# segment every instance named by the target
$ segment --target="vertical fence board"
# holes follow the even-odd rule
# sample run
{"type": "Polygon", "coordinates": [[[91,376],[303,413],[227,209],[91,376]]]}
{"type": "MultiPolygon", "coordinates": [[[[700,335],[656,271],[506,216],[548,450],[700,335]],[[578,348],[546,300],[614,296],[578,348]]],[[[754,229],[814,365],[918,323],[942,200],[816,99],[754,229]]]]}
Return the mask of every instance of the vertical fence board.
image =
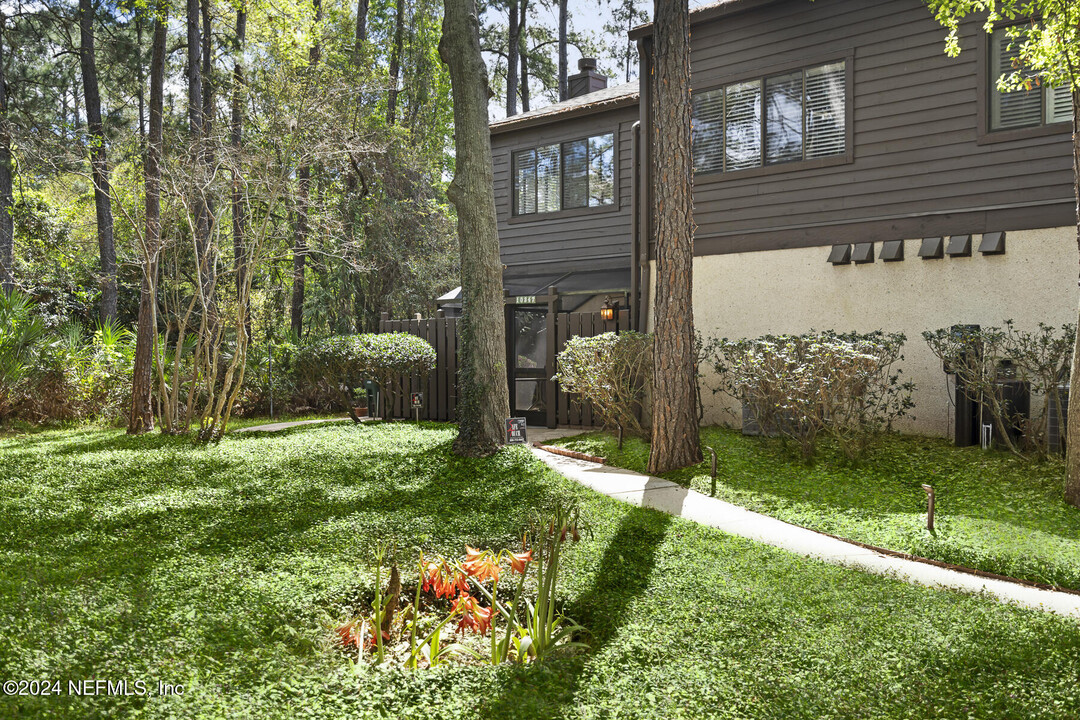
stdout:
{"type": "Polygon", "coordinates": [[[448,419],[453,421],[457,419],[456,411],[458,392],[458,347],[457,318],[449,318],[447,322],[447,331],[446,335],[448,344],[447,358],[448,362],[448,373],[449,379],[447,386],[449,392],[448,399],[448,419]]]}

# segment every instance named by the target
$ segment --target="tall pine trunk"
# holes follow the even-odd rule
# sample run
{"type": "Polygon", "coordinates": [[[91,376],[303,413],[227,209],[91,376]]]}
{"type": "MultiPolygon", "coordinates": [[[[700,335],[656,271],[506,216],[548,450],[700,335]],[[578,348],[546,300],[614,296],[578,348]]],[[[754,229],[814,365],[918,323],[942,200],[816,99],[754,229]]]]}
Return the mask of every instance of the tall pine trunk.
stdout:
{"type": "Polygon", "coordinates": [[[443,32],[439,47],[440,56],[449,69],[454,103],[455,173],[447,194],[456,207],[460,248],[463,315],[459,325],[461,344],[459,370],[458,435],[453,448],[459,455],[480,456],[494,452],[502,441],[504,419],[510,414],[506,375],[505,326],[501,265],[494,199],[492,158],[488,128],[488,93],[486,68],[481,55],[477,12],[474,0],[444,0],[443,32]]]}
{"type": "Polygon", "coordinates": [[[506,110],[507,116],[517,115],[517,99],[520,33],[519,31],[518,0],[509,0],[508,56],[507,69],[506,102],[506,110]]]}
{"type": "Polygon", "coordinates": [[[521,98],[521,112],[528,112],[530,108],[530,99],[528,57],[528,35],[526,29],[527,18],[528,0],[520,0],[520,11],[518,29],[520,40],[519,54],[520,74],[519,90],[521,98]]]}
{"type": "Polygon", "coordinates": [[[567,6],[568,0],[559,0],[558,33],[558,84],[559,100],[565,100],[568,96],[568,88],[567,84],[568,72],[567,41],[568,8],[567,6]]]}
{"type": "MultiPolygon", "coordinates": [[[[1067,415],[1066,454],[1066,477],[1065,498],[1067,502],[1075,506],[1080,506],[1080,325],[1078,325],[1070,378],[1069,403],[1067,415]]],[[[1077,225],[1077,244],[1080,251],[1080,88],[1074,87],[1072,94],[1073,116],[1073,145],[1074,193],[1076,201],[1077,225]]]]}
{"type": "Polygon", "coordinates": [[[394,43],[392,50],[389,69],[390,77],[390,82],[387,107],[387,125],[393,125],[396,121],[396,108],[400,82],[401,60],[403,53],[405,4],[404,0],[396,0],[396,9],[394,43]]]}
{"type": "Polygon", "coordinates": [[[92,0],[79,0],[80,49],[79,53],[84,92],[85,109],[90,140],[90,159],[95,202],[97,232],[100,260],[101,286],[100,316],[102,321],[115,319],[117,310],[116,263],[108,167],[106,153],[106,143],[102,120],[98,77],[95,58],[94,35],[94,8],[92,0]]]}
{"type": "Polygon", "coordinates": [[[369,0],[357,0],[357,13],[355,29],[354,45],[357,56],[361,55],[363,43],[367,40],[367,18],[369,7],[369,0]]]}
{"type": "Polygon", "coordinates": [[[690,134],[691,124],[688,6],[686,0],[655,0],[654,53],[651,111],[653,122],[650,154],[657,192],[654,204],[657,286],[666,290],[655,295],[654,371],[652,437],[648,473],[656,474],[699,462],[702,457],[699,443],[692,296],[692,274],[694,225],[692,207],[693,182],[690,134]]]}
{"type": "Polygon", "coordinates": [[[13,233],[13,219],[10,213],[13,203],[11,140],[4,70],[4,58],[3,54],[6,37],[6,17],[0,9],[0,291],[10,293],[14,286],[13,259],[14,240],[13,233]]]}
{"type": "MultiPolygon", "coordinates": [[[[241,296],[248,270],[245,265],[245,247],[244,240],[245,214],[239,166],[242,137],[244,76],[243,55],[246,33],[246,9],[241,5],[236,14],[234,60],[231,111],[230,141],[234,154],[232,174],[232,194],[231,201],[233,241],[234,245],[234,263],[237,297],[241,296]]],[[[244,324],[245,332],[250,335],[250,314],[246,314],[244,324]]]]}
{"type": "Polygon", "coordinates": [[[163,1],[157,8],[153,33],[150,75],[149,128],[145,168],[145,192],[146,226],[142,256],[142,278],[132,388],[132,404],[127,430],[129,434],[145,433],[153,429],[152,388],[153,350],[156,337],[156,289],[160,240],[160,196],[161,164],[163,149],[163,109],[166,42],[166,5],[163,1]]]}

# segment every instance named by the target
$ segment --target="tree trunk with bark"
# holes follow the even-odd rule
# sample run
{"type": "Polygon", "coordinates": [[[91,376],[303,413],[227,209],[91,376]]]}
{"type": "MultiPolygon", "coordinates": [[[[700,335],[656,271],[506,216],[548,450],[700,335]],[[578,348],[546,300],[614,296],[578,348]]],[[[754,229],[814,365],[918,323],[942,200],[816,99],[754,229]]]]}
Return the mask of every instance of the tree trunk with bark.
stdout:
{"type": "Polygon", "coordinates": [[[202,79],[202,40],[200,28],[201,0],[187,0],[186,11],[189,131],[192,147],[193,189],[194,196],[196,249],[200,288],[203,298],[203,305],[208,309],[213,306],[211,295],[214,286],[213,265],[211,258],[211,244],[210,211],[207,200],[208,182],[205,171],[207,161],[202,79]]]}
{"type": "Polygon", "coordinates": [[[520,36],[518,10],[518,0],[509,0],[508,52],[506,96],[506,110],[507,116],[517,115],[517,97],[520,36]]]}
{"type": "Polygon", "coordinates": [[[149,128],[145,169],[146,230],[142,248],[142,279],[133,374],[132,403],[127,430],[128,434],[139,434],[153,430],[152,387],[153,352],[156,335],[156,287],[160,238],[160,202],[161,162],[163,150],[163,109],[167,19],[165,15],[167,5],[161,3],[157,10],[153,33],[150,75],[149,128]]]}
{"type": "Polygon", "coordinates": [[[396,110],[400,79],[401,61],[403,52],[405,4],[404,0],[396,0],[396,9],[394,43],[392,50],[389,69],[390,79],[386,118],[388,126],[396,123],[396,110]]]}
{"type": "Polygon", "coordinates": [[[651,159],[657,192],[654,206],[656,250],[657,291],[655,300],[654,372],[652,436],[648,473],[655,474],[701,462],[696,401],[696,378],[692,294],[692,273],[694,225],[692,207],[693,182],[690,137],[691,121],[688,6],[686,0],[655,0],[654,55],[651,115],[653,119],[651,159]]]}
{"type": "MultiPolygon", "coordinates": [[[[1080,507],[1080,326],[1078,326],[1070,377],[1069,403],[1067,415],[1066,444],[1066,476],[1065,499],[1069,504],[1080,507]]],[[[1072,94],[1073,116],[1073,144],[1074,194],[1076,202],[1077,224],[1077,244],[1080,251],[1080,88],[1074,88],[1072,94]]]]}
{"type": "MultiPolygon", "coordinates": [[[[238,165],[242,139],[244,74],[243,55],[246,33],[246,10],[242,5],[236,12],[234,61],[231,106],[230,141],[235,155],[232,172],[232,192],[231,203],[234,252],[234,269],[236,276],[236,290],[238,299],[242,293],[247,269],[244,262],[245,255],[244,238],[245,216],[244,202],[238,165]]],[[[250,316],[247,316],[244,325],[245,331],[250,335],[250,316]]]]}
{"type": "Polygon", "coordinates": [[[10,293],[14,286],[13,259],[14,240],[13,233],[13,219],[10,213],[13,203],[13,191],[11,141],[4,70],[4,59],[3,54],[6,37],[6,17],[0,9],[0,291],[10,293]]]}
{"type": "Polygon", "coordinates": [[[361,54],[363,44],[367,39],[367,18],[369,7],[369,0],[357,0],[357,13],[354,44],[355,42],[355,51],[358,56],[361,54]]]}
{"type": "Polygon", "coordinates": [[[478,16],[474,0],[444,0],[443,32],[439,47],[440,56],[449,69],[454,102],[454,126],[456,169],[447,193],[456,208],[461,256],[463,315],[459,327],[461,342],[458,410],[459,434],[454,444],[455,453],[467,456],[483,456],[494,452],[502,442],[504,420],[510,415],[506,376],[505,325],[501,265],[494,199],[492,156],[488,128],[488,98],[487,73],[480,49],[478,16]]]}
{"type": "Polygon", "coordinates": [[[530,96],[528,62],[528,35],[526,29],[527,18],[528,0],[520,0],[520,13],[518,27],[520,39],[519,57],[520,69],[520,77],[519,90],[521,98],[521,112],[530,112],[530,96]]]}
{"type": "Polygon", "coordinates": [[[567,83],[568,73],[567,40],[568,10],[568,0],[559,0],[558,57],[558,91],[560,100],[566,100],[568,96],[568,87],[567,83]]]}
{"type": "Polygon", "coordinates": [[[94,41],[94,25],[95,9],[91,0],[79,0],[80,47],[79,52],[89,139],[92,178],[94,189],[97,232],[100,258],[101,286],[100,316],[102,321],[115,319],[117,311],[116,264],[109,178],[96,63],[94,41]]]}

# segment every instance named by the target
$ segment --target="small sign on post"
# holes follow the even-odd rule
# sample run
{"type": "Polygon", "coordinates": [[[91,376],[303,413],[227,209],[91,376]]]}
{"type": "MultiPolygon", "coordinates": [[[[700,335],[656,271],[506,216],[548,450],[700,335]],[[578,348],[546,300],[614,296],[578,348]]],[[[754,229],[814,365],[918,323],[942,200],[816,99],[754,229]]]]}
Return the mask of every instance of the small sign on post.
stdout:
{"type": "Polygon", "coordinates": [[[506,444],[523,444],[527,443],[526,418],[508,418],[506,422],[506,444]]]}
{"type": "Polygon", "coordinates": [[[420,410],[423,404],[423,393],[419,392],[412,392],[410,396],[411,405],[415,412],[416,422],[419,423],[419,416],[420,410]]]}

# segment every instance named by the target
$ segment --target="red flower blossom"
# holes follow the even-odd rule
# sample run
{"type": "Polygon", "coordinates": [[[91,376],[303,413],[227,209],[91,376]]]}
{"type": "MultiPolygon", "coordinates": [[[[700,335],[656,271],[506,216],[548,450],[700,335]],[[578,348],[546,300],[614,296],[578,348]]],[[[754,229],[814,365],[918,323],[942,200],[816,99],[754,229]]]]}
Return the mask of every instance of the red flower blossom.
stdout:
{"type": "Polygon", "coordinates": [[[498,582],[500,570],[498,559],[492,552],[486,552],[474,557],[472,560],[467,559],[462,565],[463,569],[471,576],[481,583],[490,577],[496,583],[498,582]]]}
{"type": "Polygon", "coordinates": [[[512,572],[523,573],[525,572],[528,563],[532,561],[532,550],[521,553],[509,553],[512,572]]]}
{"type": "Polygon", "coordinates": [[[464,594],[459,595],[453,609],[454,613],[462,613],[457,626],[458,632],[467,628],[473,630],[482,635],[487,633],[490,628],[492,613],[492,609],[480,606],[472,595],[464,594]]]}
{"type": "Polygon", "coordinates": [[[343,646],[348,647],[359,648],[361,640],[361,636],[354,621],[349,623],[338,627],[336,631],[340,638],[343,646]]]}

